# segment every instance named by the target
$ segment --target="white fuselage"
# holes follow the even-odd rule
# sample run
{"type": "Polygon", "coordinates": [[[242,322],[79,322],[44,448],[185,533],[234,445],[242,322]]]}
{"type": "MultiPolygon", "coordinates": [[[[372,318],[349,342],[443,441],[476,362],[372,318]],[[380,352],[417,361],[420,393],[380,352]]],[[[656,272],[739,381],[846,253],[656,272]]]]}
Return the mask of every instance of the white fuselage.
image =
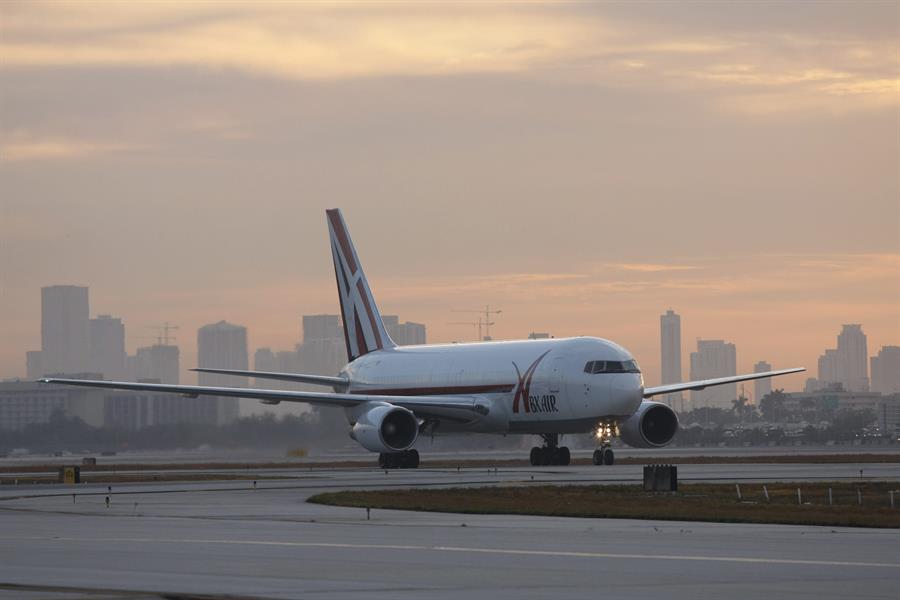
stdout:
{"type": "Polygon", "coordinates": [[[586,365],[593,360],[615,365],[634,360],[629,352],[613,342],[593,337],[574,338],[397,347],[369,353],[348,364],[340,373],[350,380],[350,393],[422,396],[475,396],[489,403],[489,414],[465,424],[441,424],[441,430],[501,433],[580,433],[593,431],[599,423],[623,420],[633,414],[642,403],[643,379],[639,372],[586,372],[586,365]]]}

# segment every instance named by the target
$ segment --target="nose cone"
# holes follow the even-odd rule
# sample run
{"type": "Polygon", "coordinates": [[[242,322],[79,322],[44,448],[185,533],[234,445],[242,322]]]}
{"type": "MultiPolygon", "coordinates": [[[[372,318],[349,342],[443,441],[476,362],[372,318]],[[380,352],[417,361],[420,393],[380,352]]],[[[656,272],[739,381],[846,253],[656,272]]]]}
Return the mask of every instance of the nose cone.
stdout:
{"type": "Polygon", "coordinates": [[[623,373],[612,375],[610,383],[610,399],[612,412],[617,415],[629,415],[635,412],[642,402],[643,390],[643,382],[641,373],[623,373]]]}

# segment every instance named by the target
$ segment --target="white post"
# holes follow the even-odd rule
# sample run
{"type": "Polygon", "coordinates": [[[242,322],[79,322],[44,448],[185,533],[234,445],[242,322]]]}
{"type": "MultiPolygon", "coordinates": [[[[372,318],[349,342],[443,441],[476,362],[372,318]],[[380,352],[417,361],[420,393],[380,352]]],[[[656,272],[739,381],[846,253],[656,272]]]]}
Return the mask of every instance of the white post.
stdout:
{"type": "Polygon", "coordinates": [[[797,491],[798,505],[802,505],[802,497],[800,488],[798,486],[797,491]]]}
{"type": "Polygon", "coordinates": [[[770,500],[769,494],[767,490],[767,488],[764,484],[763,488],[763,492],[766,500],[768,503],[770,500]]]}
{"type": "Polygon", "coordinates": [[[737,499],[739,502],[742,501],[742,498],[739,484],[736,484],[736,489],[737,499]]]}
{"type": "Polygon", "coordinates": [[[833,501],[832,488],[829,488],[828,491],[828,497],[829,505],[831,506],[833,505],[833,501]]]}

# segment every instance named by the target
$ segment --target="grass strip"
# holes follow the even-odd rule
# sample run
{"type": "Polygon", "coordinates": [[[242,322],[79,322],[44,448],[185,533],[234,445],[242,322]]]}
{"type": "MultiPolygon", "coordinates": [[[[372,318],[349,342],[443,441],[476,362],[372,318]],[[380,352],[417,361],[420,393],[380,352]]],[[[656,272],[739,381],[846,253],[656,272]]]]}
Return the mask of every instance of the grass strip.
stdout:
{"type": "Polygon", "coordinates": [[[509,487],[351,491],[319,494],[310,498],[310,502],[336,506],[477,514],[508,514],[600,518],[626,518],[662,520],[900,528],[900,482],[821,482],[801,484],[785,483],[766,484],[767,500],[762,484],[741,484],[741,500],[734,484],[683,484],[676,493],[645,493],[639,485],[564,486],[532,485],[509,487]],[[895,509],[890,507],[890,490],[895,490],[895,509]],[[802,504],[798,502],[797,487],[802,504]]]}

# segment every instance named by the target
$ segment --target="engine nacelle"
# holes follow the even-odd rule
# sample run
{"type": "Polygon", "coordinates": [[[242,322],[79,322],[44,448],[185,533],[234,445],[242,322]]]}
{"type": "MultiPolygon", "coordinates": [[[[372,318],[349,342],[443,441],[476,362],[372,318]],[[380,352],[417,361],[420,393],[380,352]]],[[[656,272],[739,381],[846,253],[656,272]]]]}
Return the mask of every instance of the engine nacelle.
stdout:
{"type": "Polygon", "coordinates": [[[620,439],[630,446],[640,448],[652,448],[665,446],[671,442],[680,427],[676,413],[668,405],[658,402],[642,401],[637,411],[619,425],[620,439]]]}
{"type": "Polygon", "coordinates": [[[382,453],[403,451],[411,447],[416,441],[419,430],[418,421],[413,413],[407,409],[389,404],[379,404],[361,414],[350,431],[350,437],[369,451],[382,453]]]}

